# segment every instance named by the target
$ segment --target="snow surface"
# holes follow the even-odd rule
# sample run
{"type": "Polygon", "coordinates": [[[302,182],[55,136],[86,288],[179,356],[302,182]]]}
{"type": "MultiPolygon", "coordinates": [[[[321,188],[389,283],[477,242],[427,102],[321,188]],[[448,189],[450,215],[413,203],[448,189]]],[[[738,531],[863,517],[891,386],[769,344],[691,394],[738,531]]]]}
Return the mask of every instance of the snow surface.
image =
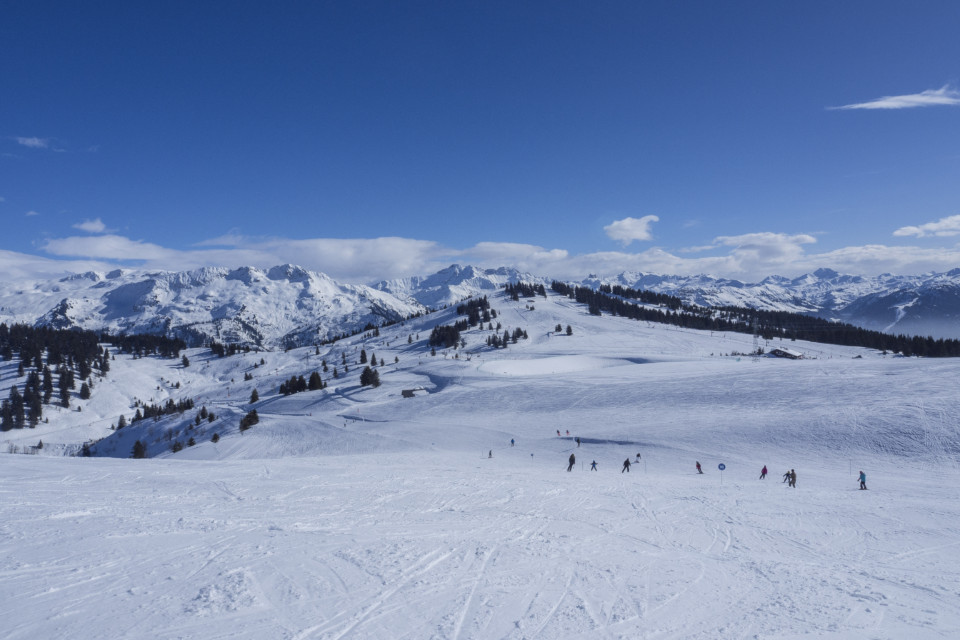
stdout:
{"type": "MultiPolygon", "coordinates": [[[[118,356],[89,401],[73,400],[83,411],[46,409],[50,424],[0,434],[0,449],[25,448],[43,438],[41,456],[0,454],[0,616],[3,638],[721,638],[954,638],[960,636],[960,444],[956,383],[960,361],[890,357],[872,351],[799,342],[769,342],[806,354],[800,361],[738,355],[753,350],[752,335],[699,332],[587,314],[584,308],[558,296],[515,302],[491,295],[504,329],[524,328],[531,338],[497,351],[485,347],[486,329],[465,332],[466,349],[429,355],[426,339],[433,324],[453,322],[451,309],[324,348],[252,353],[221,359],[197,349],[186,352],[192,362],[118,356]],[[197,402],[195,411],[110,431],[120,413],[131,419],[133,398],[158,403],[187,397],[197,402]],[[342,372],[325,390],[279,397],[279,382],[318,369],[323,358],[342,372]],[[359,349],[384,360],[379,389],[359,387],[359,349]],[[104,435],[94,449],[107,457],[77,458],[52,455],[104,435]],[[238,419],[254,406],[261,422],[240,435],[238,419]],[[135,439],[147,442],[151,459],[128,459],[135,439]],[[215,422],[194,425],[201,404],[217,414],[215,422]],[[198,444],[173,455],[169,444],[194,436],[198,444]],[[787,488],[780,476],[791,467],[798,471],[797,489],[787,488]],[[858,470],[866,471],[869,491],[857,490],[858,470]],[[574,328],[571,336],[551,332],[557,324],[574,328]],[[420,388],[416,398],[401,398],[401,389],[420,388]],[[577,455],[574,472],[565,472],[570,453],[577,455]],[[622,474],[622,461],[642,459],[622,474]],[[351,370],[342,376],[343,352],[351,370]],[[261,400],[248,405],[254,387],[261,400]],[[764,463],[771,475],[757,479],[764,463]]],[[[0,395],[17,380],[14,363],[1,363],[0,395]]]]}

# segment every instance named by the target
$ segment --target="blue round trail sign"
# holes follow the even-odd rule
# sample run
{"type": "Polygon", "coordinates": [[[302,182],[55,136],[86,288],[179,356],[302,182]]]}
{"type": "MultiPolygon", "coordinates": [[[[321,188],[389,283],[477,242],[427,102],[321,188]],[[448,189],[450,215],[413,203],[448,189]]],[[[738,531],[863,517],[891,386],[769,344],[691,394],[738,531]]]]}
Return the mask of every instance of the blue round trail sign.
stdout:
{"type": "Polygon", "coordinates": [[[725,464],[721,463],[718,466],[719,470],[722,471],[726,469],[725,464]]]}

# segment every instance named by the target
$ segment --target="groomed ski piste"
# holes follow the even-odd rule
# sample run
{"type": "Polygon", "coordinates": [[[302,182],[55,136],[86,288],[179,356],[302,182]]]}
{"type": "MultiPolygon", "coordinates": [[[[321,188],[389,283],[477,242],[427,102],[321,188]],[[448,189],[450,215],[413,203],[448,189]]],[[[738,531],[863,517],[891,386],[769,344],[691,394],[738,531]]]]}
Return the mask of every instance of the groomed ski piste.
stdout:
{"type": "MultiPolygon", "coordinates": [[[[23,450],[44,440],[40,455],[0,454],[0,633],[9,640],[67,638],[434,639],[942,638],[960,638],[959,360],[904,358],[862,349],[801,342],[759,341],[767,350],[780,346],[805,354],[802,360],[747,356],[757,345],[752,335],[700,332],[587,313],[585,307],[553,294],[517,302],[491,295],[502,330],[525,329],[529,337],[500,350],[485,346],[489,330],[469,329],[465,348],[429,351],[430,328],[455,321],[453,308],[327,346],[217,357],[202,349],[187,350],[189,362],[117,355],[89,401],[75,400],[72,410],[44,409],[50,423],[0,434],[0,450],[23,450]],[[130,421],[135,401],[158,403],[192,397],[195,410],[110,431],[121,413],[130,421]],[[279,383],[318,370],[329,388],[280,397],[279,383]],[[359,349],[384,360],[377,389],[359,386],[359,349]],[[101,436],[92,459],[54,455],[101,436]],[[261,421],[241,434],[238,420],[254,407],[261,421]],[[129,459],[136,439],[148,443],[149,459],[129,459]],[[213,422],[193,420],[201,405],[217,415],[213,422]],[[796,489],[781,481],[790,468],[798,474],[796,489]],[[858,490],[859,470],[866,471],[868,491],[858,490]],[[197,441],[172,454],[171,443],[197,441]]],[[[0,363],[0,398],[16,380],[16,361],[0,363]]]]}

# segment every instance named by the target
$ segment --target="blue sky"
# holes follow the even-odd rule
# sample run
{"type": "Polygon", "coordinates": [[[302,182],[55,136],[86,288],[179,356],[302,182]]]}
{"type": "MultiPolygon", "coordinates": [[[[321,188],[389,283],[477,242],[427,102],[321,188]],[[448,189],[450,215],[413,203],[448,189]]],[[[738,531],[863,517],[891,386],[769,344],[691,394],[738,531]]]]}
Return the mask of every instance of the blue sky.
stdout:
{"type": "Polygon", "coordinates": [[[348,282],[427,274],[454,262],[523,268],[541,276],[572,277],[635,270],[663,273],[707,273],[753,281],[770,274],[797,275],[825,266],[857,274],[942,272],[960,265],[960,2],[815,2],[58,2],[7,0],[0,5],[0,263],[8,273],[122,265],[170,269],[296,263],[348,282]]]}

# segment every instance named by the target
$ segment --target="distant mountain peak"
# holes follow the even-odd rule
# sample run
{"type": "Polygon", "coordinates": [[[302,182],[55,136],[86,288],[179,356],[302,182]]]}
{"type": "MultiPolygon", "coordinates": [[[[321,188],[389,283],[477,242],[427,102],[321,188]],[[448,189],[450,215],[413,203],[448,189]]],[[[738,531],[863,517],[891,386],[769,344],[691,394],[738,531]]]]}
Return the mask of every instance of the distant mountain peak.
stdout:
{"type": "Polygon", "coordinates": [[[829,280],[837,278],[840,274],[836,271],[832,269],[826,268],[820,268],[813,272],[813,275],[822,280],[829,280]]]}

